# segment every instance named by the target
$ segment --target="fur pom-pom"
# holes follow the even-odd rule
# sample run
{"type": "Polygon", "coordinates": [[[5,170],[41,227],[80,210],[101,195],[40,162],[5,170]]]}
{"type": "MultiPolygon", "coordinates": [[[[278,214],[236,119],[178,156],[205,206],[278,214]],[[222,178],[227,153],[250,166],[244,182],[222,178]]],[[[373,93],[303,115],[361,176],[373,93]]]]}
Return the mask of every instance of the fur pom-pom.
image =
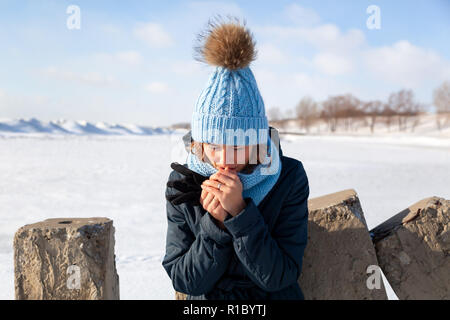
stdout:
{"type": "Polygon", "coordinates": [[[241,69],[247,67],[256,57],[255,42],[249,30],[245,26],[245,21],[241,24],[237,18],[231,18],[229,22],[224,21],[218,16],[208,21],[208,25],[205,31],[197,36],[197,40],[199,45],[195,47],[195,53],[194,58],[199,61],[207,63],[211,65],[224,67],[231,70],[241,69]]]}

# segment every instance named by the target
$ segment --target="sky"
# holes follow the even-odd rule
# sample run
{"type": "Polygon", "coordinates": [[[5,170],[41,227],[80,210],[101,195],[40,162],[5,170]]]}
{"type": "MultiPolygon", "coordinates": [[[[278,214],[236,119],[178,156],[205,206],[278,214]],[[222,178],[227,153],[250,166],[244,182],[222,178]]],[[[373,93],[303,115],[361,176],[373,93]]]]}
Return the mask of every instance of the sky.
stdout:
{"type": "Polygon", "coordinates": [[[413,90],[417,101],[429,105],[432,111],[433,90],[450,77],[450,0],[382,1],[371,0],[311,1],[134,1],[78,1],[50,0],[34,1],[0,0],[0,118],[35,118],[46,121],[60,119],[114,122],[158,126],[190,121],[196,100],[214,68],[198,61],[193,57],[197,34],[204,30],[209,19],[218,14],[224,16],[231,15],[245,21],[256,41],[257,59],[250,64],[267,110],[276,107],[286,114],[306,95],[320,102],[333,95],[350,93],[363,100],[387,100],[390,93],[405,89],[413,90]],[[366,9],[376,5],[379,19],[374,21],[376,13],[366,9]],[[71,10],[72,4],[78,8],[79,12],[71,10]],[[379,28],[367,27],[377,22],[379,28]]]}

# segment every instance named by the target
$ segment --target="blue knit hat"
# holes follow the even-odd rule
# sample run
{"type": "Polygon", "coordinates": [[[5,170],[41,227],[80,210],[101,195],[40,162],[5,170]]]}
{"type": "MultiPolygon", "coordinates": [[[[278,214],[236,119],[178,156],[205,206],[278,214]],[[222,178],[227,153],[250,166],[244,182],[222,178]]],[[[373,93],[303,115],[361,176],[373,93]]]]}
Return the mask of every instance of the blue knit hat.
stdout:
{"type": "Polygon", "coordinates": [[[256,54],[251,33],[237,22],[216,24],[210,21],[210,27],[205,34],[199,36],[199,40],[204,40],[203,44],[196,48],[198,55],[197,60],[213,65],[215,69],[209,78],[205,88],[201,91],[197,99],[191,122],[192,137],[194,141],[216,144],[247,145],[263,143],[267,143],[269,126],[265,111],[264,103],[260,93],[254,76],[249,66],[250,62],[255,59],[256,54]]]}

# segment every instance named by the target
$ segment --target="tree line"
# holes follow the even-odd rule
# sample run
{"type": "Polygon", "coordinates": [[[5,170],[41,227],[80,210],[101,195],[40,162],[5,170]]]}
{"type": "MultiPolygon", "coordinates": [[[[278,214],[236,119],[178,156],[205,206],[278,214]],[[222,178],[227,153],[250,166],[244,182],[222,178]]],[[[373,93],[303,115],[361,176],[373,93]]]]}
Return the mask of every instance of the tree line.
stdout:
{"type": "MultiPolygon", "coordinates": [[[[327,124],[328,131],[335,132],[339,126],[347,131],[354,131],[361,127],[369,127],[371,132],[375,132],[375,125],[379,123],[384,124],[390,132],[392,126],[397,126],[399,131],[415,130],[420,120],[419,116],[425,112],[430,106],[416,101],[412,90],[403,89],[397,92],[391,93],[386,101],[378,100],[364,101],[351,94],[347,94],[331,96],[321,102],[314,101],[311,97],[307,96],[302,98],[293,110],[288,110],[283,116],[279,107],[271,107],[267,113],[270,122],[279,127],[283,128],[288,120],[295,120],[299,127],[303,129],[308,133],[312,126],[320,122],[327,124]]],[[[433,91],[433,103],[435,107],[436,126],[440,130],[450,123],[450,82],[446,81],[433,91]]]]}

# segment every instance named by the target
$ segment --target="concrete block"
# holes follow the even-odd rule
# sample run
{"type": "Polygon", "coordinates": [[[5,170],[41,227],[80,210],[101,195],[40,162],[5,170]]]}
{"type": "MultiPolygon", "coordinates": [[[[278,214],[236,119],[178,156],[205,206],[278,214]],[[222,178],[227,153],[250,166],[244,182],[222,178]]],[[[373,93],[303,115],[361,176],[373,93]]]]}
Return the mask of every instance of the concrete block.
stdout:
{"type": "Polygon", "coordinates": [[[299,278],[299,283],[304,293],[305,299],[310,300],[346,299],[353,300],[385,300],[387,297],[375,252],[360,203],[356,193],[352,188],[308,200],[309,215],[308,230],[308,242],[304,255],[302,273],[299,278]],[[375,287],[367,285],[367,280],[375,271],[367,272],[369,265],[378,270],[379,281],[374,283],[375,287]]]}
{"type": "Polygon", "coordinates": [[[413,299],[450,299],[450,200],[437,197],[431,197],[422,200],[412,205],[370,231],[372,235],[379,263],[386,277],[397,296],[400,300],[413,299]]]}
{"type": "Polygon", "coordinates": [[[49,219],[36,223],[23,226],[16,233],[14,239],[15,296],[19,300],[88,300],[119,299],[119,277],[116,272],[114,249],[114,232],[113,221],[107,218],[65,218],[61,219],[49,219]]]}

